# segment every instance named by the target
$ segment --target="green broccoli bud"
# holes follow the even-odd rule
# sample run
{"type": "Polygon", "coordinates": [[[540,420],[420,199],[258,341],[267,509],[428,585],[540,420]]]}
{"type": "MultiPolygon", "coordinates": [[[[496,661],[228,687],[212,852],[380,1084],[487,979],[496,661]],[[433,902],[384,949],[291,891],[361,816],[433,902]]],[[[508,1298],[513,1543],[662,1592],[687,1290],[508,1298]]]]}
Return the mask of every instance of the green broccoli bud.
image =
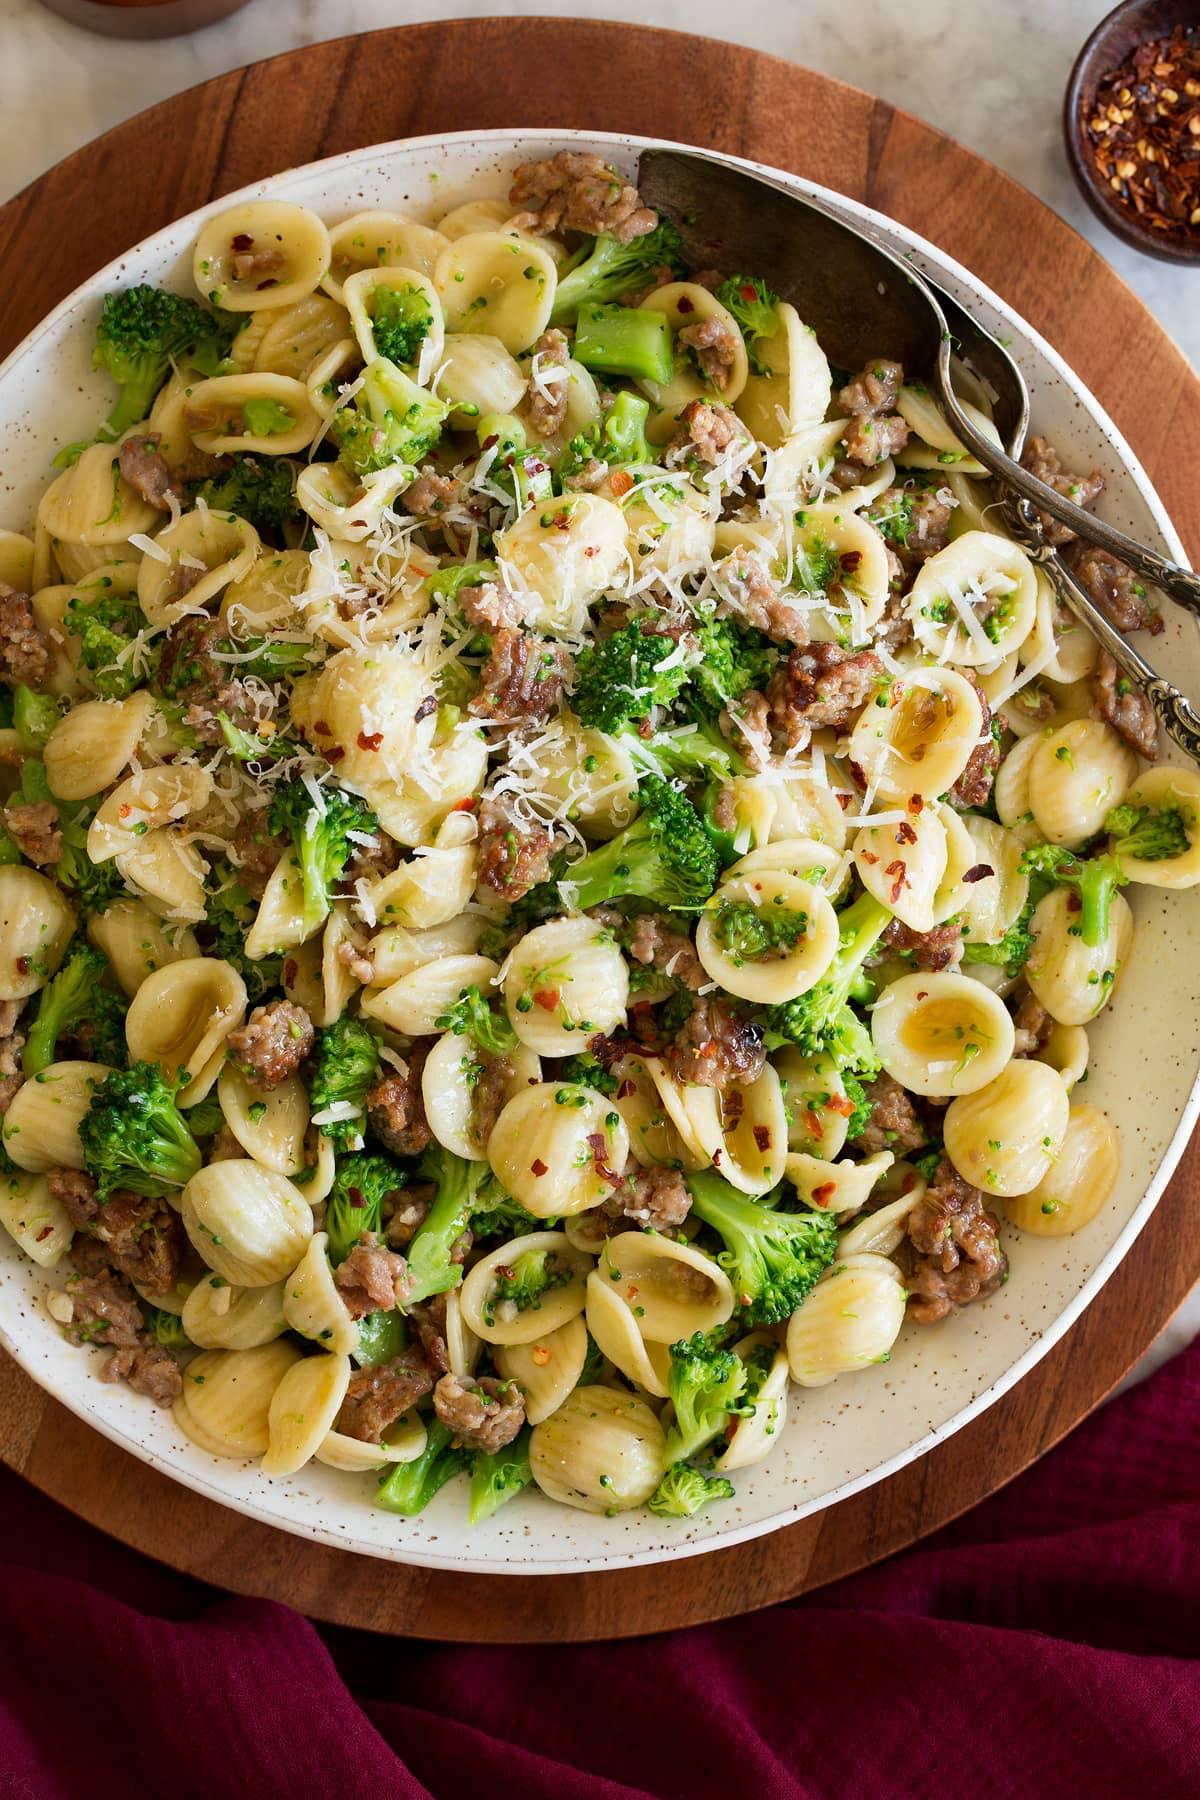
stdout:
{"type": "Polygon", "coordinates": [[[470,1452],[455,1446],[453,1433],[440,1419],[429,1421],[425,1449],[415,1461],[394,1464],[381,1476],[373,1503],[386,1510],[410,1517],[420,1514],[447,1481],[470,1467],[470,1452]]]}
{"type": "Polygon", "coordinates": [[[608,1070],[591,1054],[579,1054],[555,1063],[555,1079],[564,1084],[585,1086],[608,1096],[616,1095],[619,1085],[618,1077],[608,1070]]]}
{"type": "Polygon", "coordinates": [[[1020,867],[1034,878],[1034,886],[1066,886],[1074,889],[1079,899],[1080,925],[1067,928],[1073,933],[1077,933],[1090,948],[1098,948],[1108,937],[1111,901],[1114,893],[1129,880],[1117,856],[1109,855],[1083,860],[1061,846],[1041,844],[1026,849],[1020,867]]]}
{"type": "Polygon", "coordinates": [[[629,465],[651,465],[657,462],[656,452],[644,434],[649,413],[648,400],[623,389],[616,396],[612,405],[601,421],[592,423],[570,440],[557,465],[555,473],[560,489],[566,487],[568,477],[576,476],[594,462],[601,462],[611,468],[629,465]]]}
{"type": "Polygon", "coordinates": [[[684,273],[679,234],[665,219],[651,232],[624,244],[609,233],[600,233],[559,276],[550,323],[557,325],[571,324],[583,303],[617,301],[662,279],[669,280],[684,273]]]}
{"type": "Polygon", "coordinates": [[[748,766],[734,746],[711,721],[700,720],[677,727],[670,726],[645,738],[635,733],[624,736],[623,743],[636,763],[656,773],[691,784],[702,781],[716,783],[718,787],[729,782],[736,775],[748,773],[748,766]]]}
{"type": "Polygon", "coordinates": [[[280,836],[290,835],[302,876],[306,935],[311,935],[328,915],[332,907],[334,889],[355,849],[351,834],[375,835],[379,829],[377,817],[359,801],[338,788],[323,790],[324,809],[318,808],[304,783],[296,779],[277,790],[268,815],[270,831],[280,836]]]}
{"type": "Polygon", "coordinates": [[[579,910],[624,898],[636,897],[654,901],[670,909],[701,908],[716,886],[718,867],[716,854],[695,808],[669,783],[647,774],[638,786],[638,798],[641,810],[635,820],[612,840],[569,865],[563,879],[571,884],[579,910]]]}
{"type": "Polygon", "coordinates": [[[842,1070],[841,1079],[847,1101],[851,1103],[854,1109],[848,1117],[846,1139],[851,1143],[862,1134],[870,1119],[874,1103],[866,1094],[863,1085],[851,1070],[842,1070]]]}
{"type": "Polygon", "coordinates": [[[650,381],[665,386],[671,379],[674,367],[672,333],[666,314],[655,310],[586,302],[579,307],[574,348],[575,359],[585,367],[605,374],[650,381]]]}
{"type": "Polygon", "coordinates": [[[213,510],[233,514],[248,521],[258,530],[278,532],[285,526],[302,518],[302,510],[295,495],[296,466],[285,458],[237,452],[230,468],[221,473],[189,482],[188,491],[192,504],[201,499],[213,510]]]}
{"type": "Polygon", "coordinates": [[[289,408],[279,400],[267,397],[253,397],[244,403],[241,410],[245,434],[256,437],[268,437],[285,434],[295,428],[296,420],[289,408]]]}
{"type": "Polygon", "coordinates": [[[495,1325],[496,1308],[504,1303],[506,1312],[512,1307],[519,1313],[529,1310],[540,1310],[542,1295],[569,1282],[573,1273],[571,1265],[551,1251],[541,1250],[518,1251],[509,1263],[498,1267],[492,1288],[483,1308],[484,1320],[489,1327],[495,1325]]]}
{"type": "Polygon", "coordinates": [[[97,329],[93,366],[108,373],[119,388],[118,402],[97,435],[101,441],[113,441],[149,414],[152,402],[176,363],[189,365],[208,375],[214,375],[227,354],[239,322],[205,309],[195,301],[145,284],[106,295],[97,329]]]}
{"type": "Polygon", "coordinates": [[[732,1350],[718,1346],[701,1332],[671,1345],[667,1385],[675,1416],[667,1435],[665,1454],[668,1465],[691,1459],[726,1428],[731,1415],[739,1415],[748,1377],[746,1365],[732,1350]]]}
{"type": "Polygon", "coordinates": [[[137,641],[150,627],[138,604],[136,594],[118,594],[109,590],[89,599],[77,592],[69,598],[63,620],[66,631],[78,640],[80,665],[87,671],[93,688],[102,698],[123,699],[154,675],[158,658],[157,646],[137,641]]]}
{"type": "Polygon", "coordinates": [[[469,1521],[472,1525],[481,1523],[510,1501],[533,1481],[528,1447],[532,1430],[527,1424],[508,1445],[493,1453],[475,1451],[471,1465],[469,1521]]]}
{"type": "Polygon", "coordinates": [[[56,699],[48,694],[38,693],[19,683],[13,690],[13,724],[23,748],[31,754],[41,750],[61,716],[56,699]]]}
{"type": "Polygon", "coordinates": [[[397,365],[415,366],[419,360],[422,346],[433,324],[433,319],[427,298],[423,290],[411,283],[398,286],[388,286],[381,283],[370,292],[367,303],[373,341],[378,355],[397,365]]]}
{"type": "Polygon", "coordinates": [[[691,684],[688,695],[689,702],[701,717],[714,718],[750,689],[764,690],[779,660],[779,650],[760,632],[730,620],[710,618],[699,622],[695,629],[700,642],[700,654],[691,671],[691,684]]]}
{"type": "Polygon", "coordinates": [[[736,965],[777,959],[791,951],[799,941],[808,935],[809,915],[780,906],[768,908],[720,897],[711,905],[718,942],[736,965]]]}
{"type": "Polygon", "coordinates": [[[179,1315],[162,1308],[143,1308],[145,1328],[159,1345],[171,1351],[183,1351],[193,1347],[192,1340],[188,1337],[179,1315]]]}
{"type": "Polygon", "coordinates": [[[85,939],[78,940],[54,977],[40,990],[37,1008],[22,1055],[22,1071],[28,1079],[58,1060],[57,1045],[60,1037],[78,1034],[87,1045],[88,1059],[120,1068],[128,1059],[125,1032],[126,1006],[116,991],[100,985],[108,970],[108,959],[85,939]]]}
{"type": "Polygon", "coordinates": [[[872,1079],[881,1067],[868,1028],[852,1011],[850,1000],[870,997],[870,988],[863,966],[893,916],[869,894],[863,894],[839,915],[839,950],[821,982],[794,1000],[766,1009],[768,1047],[773,1048],[793,1041],[807,1056],[829,1054],[841,1070],[850,1069],[872,1079]]]}
{"type": "Polygon", "coordinates": [[[313,1120],[337,1108],[338,1116],[318,1125],[339,1152],[358,1148],[362,1142],[366,1096],[377,1080],[380,1064],[377,1042],[361,1021],[344,1015],[331,1025],[317,1030],[313,1051],[307,1066],[307,1084],[313,1120]]]}
{"type": "Polygon", "coordinates": [[[624,628],[605,639],[588,644],[578,655],[572,706],[585,727],[619,734],[647,717],[654,707],[670,707],[686,685],[691,671],[671,638],[643,629],[641,620],[635,618],[624,628]]]}
{"type": "Polygon", "coordinates": [[[684,1461],[677,1461],[667,1470],[655,1491],[647,1502],[648,1509],[656,1515],[666,1517],[692,1517],[713,1503],[734,1497],[734,1486],[727,1478],[705,1475],[684,1461]]]}
{"type": "Polygon", "coordinates": [[[715,297],[732,315],[743,336],[751,369],[755,374],[768,375],[772,371],[762,358],[757,346],[764,340],[776,338],[780,330],[779,297],[759,278],[734,274],[715,290],[715,297]]]}
{"type": "Polygon", "coordinates": [[[1192,807],[1170,802],[1158,808],[1140,804],[1125,804],[1111,810],[1104,821],[1104,831],[1109,834],[1112,852],[1118,856],[1144,861],[1165,860],[1183,856],[1191,846],[1190,832],[1197,822],[1192,807]]]}
{"type": "Polygon", "coordinates": [[[435,1020],[435,1030],[470,1036],[485,1056],[504,1057],[517,1047],[518,1039],[506,1015],[493,1009],[484,998],[476,985],[461,990],[458,1000],[435,1020]]]}
{"type": "Polygon", "coordinates": [[[176,1102],[179,1081],[169,1081],[155,1063],[138,1062],[125,1071],[114,1071],[98,1086],[78,1128],[86,1170],[96,1181],[101,1202],[119,1187],[144,1195],[158,1196],[167,1188],[183,1188],[203,1163],[201,1153],[176,1102]]]}
{"type": "Polygon", "coordinates": [[[324,1228],[328,1235],[328,1256],[335,1268],[346,1258],[364,1233],[380,1234],[383,1229],[383,1206],[385,1199],[405,1186],[409,1174],[381,1153],[356,1153],[337,1157],[334,1179],[327,1202],[324,1228]]]}
{"type": "Polygon", "coordinates": [[[350,473],[359,477],[399,463],[414,468],[430,453],[440,436],[449,407],[415,384],[401,368],[382,358],[368,365],[352,403],[336,410],[330,423],[330,435],[339,448],[340,461],[350,473]]]}
{"type": "Polygon", "coordinates": [[[265,738],[235,725],[226,712],[218,711],[217,718],[223,741],[226,747],[237,760],[248,763],[264,763],[296,755],[298,747],[296,741],[286,734],[265,738]]]}
{"type": "Polygon", "coordinates": [[[686,1177],[692,1197],[692,1214],[716,1231],[726,1245],[716,1260],[728,1272],[747,1325],[775,1324],[790,1316],[835,1257],[838,1237],[836,1216],[814,1211],[791,1213],[747,1197],[709,1169],[686,1177]]]}
{"type": "Polygon", "coordinates": [[[1008,977],[1016,977],[1029,960],[1035,940],[1029,930],[1029,923],[1035,902],[1030,900],[999,942],[994,944],[984,944],[968,939],[963,944],[963,961],[968,964],[985,964],[1004,967],[1008,977]]]}

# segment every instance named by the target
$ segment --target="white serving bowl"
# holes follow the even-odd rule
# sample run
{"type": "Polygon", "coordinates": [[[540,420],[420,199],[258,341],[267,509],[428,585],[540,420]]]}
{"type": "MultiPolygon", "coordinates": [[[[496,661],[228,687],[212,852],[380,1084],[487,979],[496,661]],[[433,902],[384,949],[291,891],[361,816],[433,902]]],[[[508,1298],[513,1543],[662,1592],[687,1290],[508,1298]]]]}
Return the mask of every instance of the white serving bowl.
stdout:
{"type": "MultiPolygon", "coordinates": [[[[886,1477],[962,1427],[1020,1380],[1072,1324],[1133,1245],[1186,1143],[1197,1112],[1200,1057],[1200,907],[1193,895],[1131,889],[1138,927],[1137,951],[1113,1007],[1090,1030],[1094,1059],[1085,1095],[1117,1121],[1123,1166],[1115,1195],[1100,1217],[1072,1238],[1038,1240],[1005,1228],[1012,1278],[996,1296],[933,1328],[906,1326],[889,1363],[792,1396],[787,1432],[766,1463],[739,1474],[736,1499],[695,1520],[663,1520],[641,1511],[609,1519],[581,1514],[528,1492],[480,1528],[468,1529],[462,1484],[447,1486],[422,1516],[408,1521],[372,1507],[373,1476],[350,1476],[314,1463],[290,1478],[270,1480],[253,1464],[216,1459],[179,1434],[171,1416],[125,1388],[96,1379],[97,1354],[67,1346],[43,1306],[44,1279],[7,1239],[0,1246],[0,1341],[43,1388],[132,1454],[223,1505],[280,1528],[367,1555],[451,1569],[545,1575],[624,1567],[717,1548],[774,1530],[886,1477]]],[[[511,167],[569,144],[632,167],[642,143],[619,136],[495,131],[374,146],[286,172],[205,207],[152,237],[82,285],[39,326],[0,368],[0,408],[7,454],[0,486],[0,526],[28,530],[57,448],[94,430],[111,400],[108,381],[90,370],[93,329],[104,291],[146,279],[188,289],[192,242],[203,220],[237,199],[274,195],[303,203],[332,219],[372,206],[436,215],[469,198],[502,193],[511,167]]],[[[1183,549],[1145,474],[1107,415],[1046,342],[1002,302],[935,247],[867,209],[829,195],[882,230],[1010,344],[1030,384],[1035,428],[1049,437],[1070,465],[1106,473],[1102,515],[1179,559],[1183,549]]],[[[1194,627],[1170,606],[1153,654],[1185,690],[1200,696],[1200,654],[1194,627]]],[[[784,175],[798,193],[827,192],[784,175]]]]}

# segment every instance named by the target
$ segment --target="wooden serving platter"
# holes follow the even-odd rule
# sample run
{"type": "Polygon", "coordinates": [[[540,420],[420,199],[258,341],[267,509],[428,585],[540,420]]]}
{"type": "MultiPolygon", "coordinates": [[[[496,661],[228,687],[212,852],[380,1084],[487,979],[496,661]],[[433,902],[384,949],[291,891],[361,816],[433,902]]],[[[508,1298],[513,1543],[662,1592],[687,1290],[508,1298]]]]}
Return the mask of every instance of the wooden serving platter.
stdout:
{"type": "MultiPolygon", "coordinates": [[[[510,18],[410,26],[306,48],[206,83],[135,118],[73,155],[0,210],[0,353],[5,353],[63,296],[107,260],[198,204],[277,170],[372,142],[472,127],[581,127],[681,139],[781,165],[869,203],[939,244],[1005,297],[1056,346],[1102,400],[1147,467],[1195,560],[1200,559],[1200,495],[1177,445],[1200,442],[1200,385],[1185,358],[1103,260],[1050,210],[996,169],[910,115],[862,92],[766,55],[695,37],[625,25],[510,18]],[[553,83],[530,79],[537,69],[553,69],[553,83]]],[[[220,1587],[279,1600],[320,1619],[386,1632],[465,1641],[563,1641],[644,1634],[739,1613],[800,1594],[909,1545],[1001,1486],[1081,1420],[1141,1357],[1200,1275],[1200,1239],[1188,1225],[1200,1192],[1200,1152],[1194,1144],[1133,1250],[1080,1321],[1017,1388],[972,1424],[888,1481],[764,1540],[652,1568],[568,1577],[474,1576],[381,1564],[251,1523],[151,1471],[57,1405],[0,1354],[0,1456],[42,1491],[131,1546],[220,1587]]]]}

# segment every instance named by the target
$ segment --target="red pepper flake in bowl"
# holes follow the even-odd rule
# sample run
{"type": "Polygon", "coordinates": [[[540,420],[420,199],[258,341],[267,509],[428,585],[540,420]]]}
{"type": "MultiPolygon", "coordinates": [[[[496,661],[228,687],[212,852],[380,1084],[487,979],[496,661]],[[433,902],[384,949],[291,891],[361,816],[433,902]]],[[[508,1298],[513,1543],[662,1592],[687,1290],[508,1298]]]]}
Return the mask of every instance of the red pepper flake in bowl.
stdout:
{"type": "Polygon", "coordinates": [[[1125,63],[1101,79],[1085,130],[1098,173],[1124,208],[1135,216],[1142,225],[1165,234],[1200,239],[1200,29],[1177,26],[1171,36],[1139,46],[1125,63]]]}

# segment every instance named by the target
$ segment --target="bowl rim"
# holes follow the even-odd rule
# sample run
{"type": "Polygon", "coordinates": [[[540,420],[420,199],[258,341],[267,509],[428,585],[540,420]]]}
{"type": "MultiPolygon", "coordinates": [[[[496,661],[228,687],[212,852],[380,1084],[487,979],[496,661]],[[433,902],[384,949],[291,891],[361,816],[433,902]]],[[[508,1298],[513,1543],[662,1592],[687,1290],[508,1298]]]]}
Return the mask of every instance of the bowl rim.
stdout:
{"type": "Polygon", "coordinates": [[[1072,65],[1064,95],[1062,115],[1062,129],[1068,164],[1082,197],[1102,224],[1126,245],[1142,253],[1177,266],[1200,265],[1200,233],[1192,243],[1158,234],[1143,226],[1114,200],[1101,182],[1087,154],[1084,121],[1084,98],[1092,73],[1092,64],[1116,25],[1153,5],[1156,0],[1122,0],[1096,24],[1082,45],[1072,65]]]}
{"type": "MultiPolygon", "coordinates": [[[[469,1574],[543,1576],[607,1572],[710,1553],[771,1534],[882,1482],[973,1421],[1023,1379],[1076,1322],[1132,1248],[1171,1177],[1200,1117],[1200,1070],[1147,1188],[1117,1238],[1070,1299],[1013,1363],[949,1417],[882,1462],[811,1499],[791,1504],[768,1518],[719,1527],[707,1535],[674,1539],[661,1547],[525,1560],[510,1551],[503,1557],[451,1553],[428,1544],[384,1546],[363,1543],[346,1530],[292,1516],[252,1496],[232,1496],[217,1476],[162,1454],[119,1420],[98,1416],[87,1402],[92,1378],[50,1380],[0,1314],[0,1344],[41,1389],[120,1448],[225,1509],[296,1536],[376,1560],[469,1574]]],[[[928,240],[867,205],[790,172],[704,147],[632,134],[547,126],[434,133],[362,146],[262,177],[180,215],[116,256],[72,290],[0,362],[0,386],[58,324],[123,275],[130,260],[153,252],[159,240],[188,229],[193,236],[201,222],[237,203],[269,194],[281,177],[348,168],[410,152],[465,145],[514,155],[524,144],[601,145],[619,157],[649,148],[694,150],[732,166],[768,175],[801,195],[811,193],[876,226],[906,250],[931,260],[933,274],[947,271],[1026,334],[1039,355],[1103,431],[1154,520],[1168,554],[1186,562],[1185,549],[1143,466],[1106,410],[1041,333],[962,264],[928,240]]]]}

